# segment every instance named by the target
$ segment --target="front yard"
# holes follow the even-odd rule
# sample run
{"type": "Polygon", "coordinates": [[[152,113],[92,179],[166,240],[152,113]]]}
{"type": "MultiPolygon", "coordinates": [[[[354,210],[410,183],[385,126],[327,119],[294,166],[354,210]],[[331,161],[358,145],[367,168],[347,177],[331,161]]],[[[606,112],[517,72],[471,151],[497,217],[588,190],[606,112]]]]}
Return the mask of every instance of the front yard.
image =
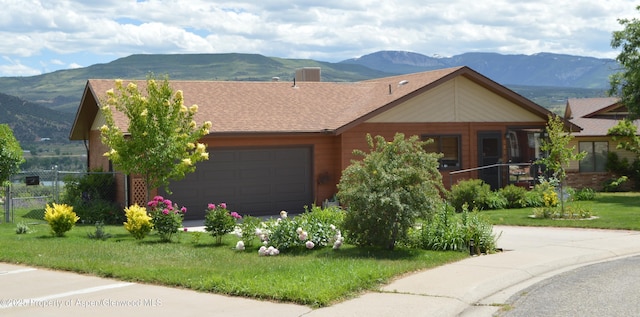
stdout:
{"type": "MultiPolygon", "coordinates": [[[[393,251],[376,248],[358,248],[347,244],[337,251],[329,247],[311,250],[298,249],[275,256],[258,256],[258,244],[241,252],[233,249],[238,238],[227,234],[219,246],[208,233],[192,232],[179,232],[173,243],[161,243],[156,233],[143,240],[136,240],[121,226],[106,226],[104,230],[112,236],[105,240],[89,239],[88,235],[96,232],[94,226],[78,225],[61,238],[54,238],[45,222],[23,217],[28,211],[24,210],[16,214],[15,223],[29,222],[30,233],[16,234],[17,224],[7,223],[0,224],[0,261],[76,272],[131,281],[181,287],[207,292],[298,303],[314,307],[322,307],[356,296],[362,292],[372,290],[398,276],[468,258],[468,252],[442,252],[400,248],[393,251]]],[[[640,230],[640,193],[598,193],[593,201],[569,202],[591,208],[598,218],[591,220],[558,220],[530,218],[532,208],[493,210],[481,212],[496,225],[549,226],[640,230]]]]}
{"type": "Polygon", "coordinates": [[[105,231],[113,236],[103,241],[88,238],[88,234],[95,232],[95,227],[87,225],[77,226],[60,239],[51,236],[48,224],[16,216],[16,223],[28,220],[31,232],[27,234],[16,234],[16,224],[0,223],[0,261],[83,273],[129,281],[176,286],[207,292],[298,303],[314,307],[322,307],[355,296],[364,291],[373,289],[395,277],[406,273],[438,266],[465,258],[469,254],[462,252],[441,252],[420,250],[398,249],[394,251],[345,245],[339,250],[334,250],[330,247],[316,250],[299,250],[266,257],[258,255],[258,245],[240,252],[233,249],[238,238],[231,235],[225,235],[222,245],[216,245],[214,238],[206,233],[196,232],[179,232],[173,243],[161,243],[156,233],[143,240],[136,240],[121,226],[106,226],[105,231]]]}

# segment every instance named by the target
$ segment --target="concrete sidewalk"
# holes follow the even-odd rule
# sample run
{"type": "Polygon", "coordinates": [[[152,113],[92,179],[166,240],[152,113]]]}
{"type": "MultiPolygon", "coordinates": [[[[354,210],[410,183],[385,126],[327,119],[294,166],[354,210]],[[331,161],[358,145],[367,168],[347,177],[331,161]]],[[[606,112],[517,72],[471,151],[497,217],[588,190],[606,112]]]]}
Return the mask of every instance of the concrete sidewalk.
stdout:
{"type": "Polygon", "coordinates": [[[164,316],[312,316],[490,316],[496,313],[510,296],[536,282],[564,271],[592,263],[640,254],[640,232],[554,228],[510,227],[495,226],[495,230],[503,233],[497,244],[506,251],[495,255],[472,257],[458,262],[400,278],[374,292],[369,292],[358,297],[329,307],[314,310],[304,306],[201,293],[188,290],[125,282],[88,276],[0,263],[0,316],[49,316],[90,315],[94,317],[116,315],[120,317],[145,315],[164,316]]]}

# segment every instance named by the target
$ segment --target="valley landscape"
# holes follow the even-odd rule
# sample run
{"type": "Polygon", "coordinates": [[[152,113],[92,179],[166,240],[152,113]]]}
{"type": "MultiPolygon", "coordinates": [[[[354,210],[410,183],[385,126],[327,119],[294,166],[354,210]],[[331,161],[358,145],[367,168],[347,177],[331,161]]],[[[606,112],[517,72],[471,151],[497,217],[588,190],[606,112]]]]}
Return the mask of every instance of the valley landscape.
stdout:
{"type": "MultiPolygon", "coordinates": [[[[27,159],[34,159],[38,153],[54,156],[77,156],[82,147],[69,141],[68,136],[87,79],[143,79],[149,74],[168,75],[171,80],[269,81],[276,76],[285,81],[292,80],[296,69],[303,67],[320,67],[322,71],[322,81],[341,82],[351,82],[408,73],[460,66],[467,66],[529,99],[557,113],[561,113],[568,98],[581,98],[605,96],[608,88],[608,77],[618,69],[615,60],[546,53],[527,55],[503,55],[495,53],[467,53],[451,57],[431,57],[417,53],[398,51],[380,51],[357,58],[334,63],[305,59],[288,59],[252,54],[211,54],[133,55],[115,60],[109,63],[74,69],[62,70],[30,77],[0,77],[0,123],[9,124],[23,149],[27,149],[27,159]]],[[[52,161],[48,160],[43,165],[50,165],[52,161]]]]}

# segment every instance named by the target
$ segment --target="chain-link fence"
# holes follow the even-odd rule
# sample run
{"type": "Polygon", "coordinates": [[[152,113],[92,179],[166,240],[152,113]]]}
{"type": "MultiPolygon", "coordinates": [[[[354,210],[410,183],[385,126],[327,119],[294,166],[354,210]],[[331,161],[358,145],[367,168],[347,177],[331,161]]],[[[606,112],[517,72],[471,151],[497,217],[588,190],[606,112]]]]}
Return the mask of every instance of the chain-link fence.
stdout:
{"type": "MultiPolygon", "coordinates": [[[[9,185],[0,192],[0,201],[4,202],[4,222],[14,222],[16,211],[24,212],[31,218],[38,219],[42,215],[47,204],[53,202],[73,205],[82,213],[81,205],[94,204],[97,200],[104,205],[114,205],[117,197],[127,197],[124,193],[117,192],[126,190],[126,186],[116,182],[124,182],[125,177],[117,177],[118,173],[104,172],[73,172],[53,170],[24,171],[11,176],[9,185]]],[[[80,220],[95,221],[96,216],[87,214],[82,216],[80,220]]],[[[114,209],[106,213],[116,213],[114,209]]],[[[110,219],[98,219],[107,221],[110,219]]]]}

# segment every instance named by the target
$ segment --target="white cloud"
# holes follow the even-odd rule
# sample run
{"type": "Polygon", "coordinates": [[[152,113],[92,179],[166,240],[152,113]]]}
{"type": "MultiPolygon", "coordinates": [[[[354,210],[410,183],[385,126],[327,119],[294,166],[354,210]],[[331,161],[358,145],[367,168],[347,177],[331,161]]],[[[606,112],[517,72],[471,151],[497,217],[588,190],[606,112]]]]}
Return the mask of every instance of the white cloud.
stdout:
{"type": "Polygon", "coordinates": [[[0,74],[3,74],[3,76],[26,76],[37,75],[41,73],[40,71],[24,65],[18,60],[13,60],[7,56],[3,56],[3,59],[7,62],[0,64],[0,74]]]}
{"type": "MultiPolygon", "coordinates": [[[[0,0],[3,9],[0,13],[0,54],[14,58],[23,58],[26,74],[31,74],[38,65],[63,66],[75,62],[64,56],[81,53],[94,56],[94,63],[110,61],[119,57],[142,53],[208,53],[231,52],[253,53],[289,58],[311,58],[329,61],[337,61],[381,50],[407,50],[429,55],[437,54],[448,56],[473,51],[497,52],[505,54],[533,54],[541,51],[600,57],[613,57],[618,54],[609,47],[611,32],[621,28],[616,19],[638,16],[635,5],[626,0],[593,1],[589,0],[560,1],[554,0],[513,1],[505,0],[433,0],[429,1],[407,0],[401,2],[362,0],[316,0],[302,1],[278,0],[269,1],[259,0],[220,1],[192,0],[188,2],[176,0],[119,1],[115,0],[92,1],[72,0],[28,0],[22,1],[0,0]]],[[[16,70],[14,64],[5,61],[0,67],[16,70]]],[[[9,74],[0,70],[0,76],[9,74]]]]}

